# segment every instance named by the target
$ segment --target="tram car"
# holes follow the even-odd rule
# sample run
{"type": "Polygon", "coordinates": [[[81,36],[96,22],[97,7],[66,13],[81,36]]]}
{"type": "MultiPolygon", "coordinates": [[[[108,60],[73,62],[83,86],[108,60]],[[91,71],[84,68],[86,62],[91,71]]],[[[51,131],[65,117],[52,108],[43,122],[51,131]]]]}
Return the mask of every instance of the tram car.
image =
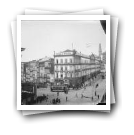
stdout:
{"type": "Polygon", "coordinates": [[[65,85],[55,85],[51,86],[51,92],[63,92],[67,94],[69,90],[69,88],[65,85]]]}

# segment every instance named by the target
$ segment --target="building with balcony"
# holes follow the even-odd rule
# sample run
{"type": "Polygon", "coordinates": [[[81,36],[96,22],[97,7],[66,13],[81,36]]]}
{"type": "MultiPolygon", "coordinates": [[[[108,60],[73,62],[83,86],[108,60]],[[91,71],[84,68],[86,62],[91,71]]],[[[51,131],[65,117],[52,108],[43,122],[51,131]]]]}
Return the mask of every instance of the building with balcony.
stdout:
{"type": "Polygon", "coordinates": [[[55,74],[54,72],[55,77],[55,81],[60,80],[69,79],[74,85],[77,82],[83,82],[89,78],[91,72],[95,72],[99,70],[100,70],[99,58],[94,55],[88,56],[90,55],[85,55],[81,53],[79,53],[75,50],[65,50],[65,51],[57,53],[54,53],[54,68],[55,74]]]}

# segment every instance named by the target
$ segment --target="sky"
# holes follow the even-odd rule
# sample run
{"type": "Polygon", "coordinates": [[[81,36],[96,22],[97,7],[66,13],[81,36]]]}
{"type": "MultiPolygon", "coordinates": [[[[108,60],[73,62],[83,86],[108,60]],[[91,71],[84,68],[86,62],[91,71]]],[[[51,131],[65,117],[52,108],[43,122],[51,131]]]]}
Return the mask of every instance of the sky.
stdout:
{"type": "Polygon", "coordinates": [[[21,24],[21,47],[22,47],[26,48],[24,52],[22,52],[22,61],[25,62],[33,60],[35,60],[46,57],[53,57],[54,53],[55,50],[55,54],[56,53],[67,50],[68,49],[74,49],[83,54],[89,55],[92,53],[98,55],[99,47],[100,42],[102,44],[101,45],[103,53],[106,49],[106,36],[103,30],[99,21],[48,21],[44,20],[42,21],[22,21],[21,24]]]}

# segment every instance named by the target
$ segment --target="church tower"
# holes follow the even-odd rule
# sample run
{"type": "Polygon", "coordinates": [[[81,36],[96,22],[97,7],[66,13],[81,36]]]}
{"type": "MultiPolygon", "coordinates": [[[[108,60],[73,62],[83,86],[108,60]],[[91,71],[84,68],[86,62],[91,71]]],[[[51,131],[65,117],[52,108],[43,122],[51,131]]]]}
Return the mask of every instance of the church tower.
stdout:
{"type": "Polygon", "coordinates": [[[102,54],[101,42],[99,45],[99,56],[101,60],[102,54]]]}

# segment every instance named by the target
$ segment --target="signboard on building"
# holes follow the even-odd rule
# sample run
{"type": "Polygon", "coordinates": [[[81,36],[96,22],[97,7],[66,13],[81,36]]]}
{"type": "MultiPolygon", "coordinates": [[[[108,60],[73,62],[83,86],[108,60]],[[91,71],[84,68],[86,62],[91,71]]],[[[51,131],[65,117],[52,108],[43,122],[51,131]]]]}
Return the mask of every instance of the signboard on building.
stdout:
{"type": "Polygon", "coordinates": [[[74,53],[72,52],[63,52],[59,53],[56,53],[56,55],[72,55],[74,53]]]}

